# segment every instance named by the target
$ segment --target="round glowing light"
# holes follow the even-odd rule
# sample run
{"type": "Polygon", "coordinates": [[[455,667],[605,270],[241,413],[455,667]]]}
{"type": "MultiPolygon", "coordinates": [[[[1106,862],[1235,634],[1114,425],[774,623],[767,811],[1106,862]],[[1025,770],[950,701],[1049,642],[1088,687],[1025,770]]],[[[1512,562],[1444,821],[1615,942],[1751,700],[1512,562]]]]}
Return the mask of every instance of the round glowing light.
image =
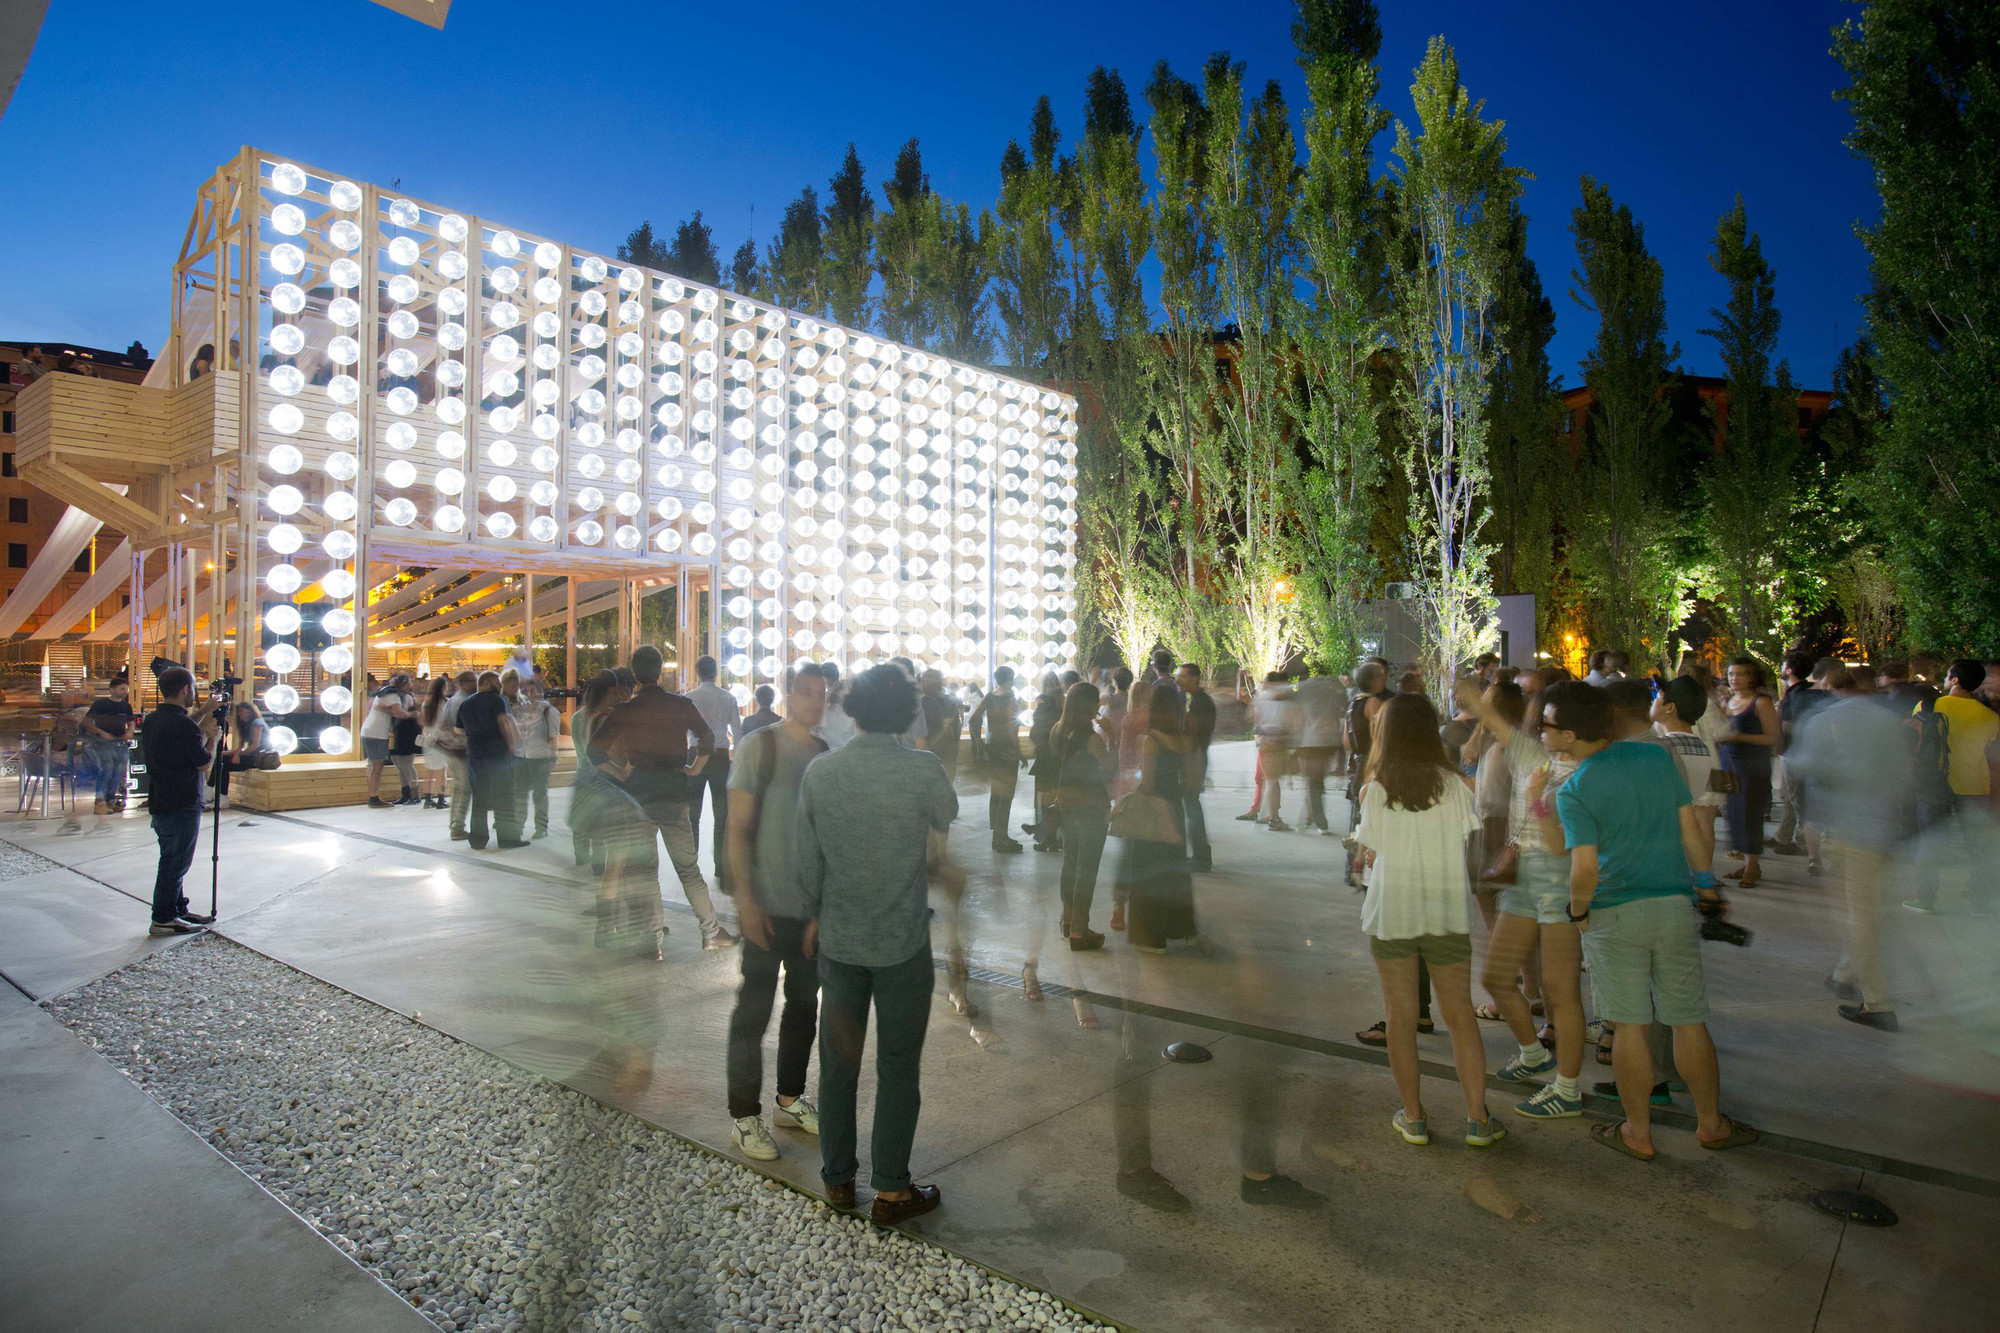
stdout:
{"type": "Polygon", "coordinates": [[[273,188],[283,194],[296,196],[303,192],[307,184],[307,177],[299,167],[289,163],[280,163],[275,165],[272,171],[271,182],[273,188]]]}
{"type": "Polygon", "coordinates": [[[346,335],[338,335],[330,340],[327,347],[329,360],[338,365],[345,366],[353,365],[359,359],[359,343],[353,338],[346,335]]]}
{"type": "Polygon", "coordinates": [[[346,754],[352,747],[352,735],[346,727],[338,726],[329,726],[319,733],[319,742],[322,752],[328,754],[346,754]]]}
{"type": "Polygon", "coordinates": [[[628,524],[618,526],[613,537],[615,545],[622,549],[629,550],[635,550],[640,545],[641,535],[637,527],[628,524]]]}
{"type": "Polygon", "coordinates": [[[296,434],[304,426],[304,415],[300,408],[290,403],[279,403],[273,407],[268,415],[268,420],[273,430],[285,435],[296,434]]]}
{"type": "Polygon", "coordinates": [[[389,278],[385,285],[385,289],[392,300],[402,304],[407,304],[416,301],[420,293],[420,288],[416,281],[407,274],[398,274],[389,278]]]}
{"type": "Polygon", "coordinates": [[[538,480],[529,489],[529,498],[534,504],[544,507],[552,506],[556,502],[558,495],[557,487],[551,482],[546,480],[538,480]]]}
{"type": "Polygon", "coordinates": [[[322,586],[327,596],[337,601],[348,599],[352,596],[357,585],[355,575],[347,569],[339,568],[329,572],[322,581],[322,586]]]}
{"type": "Polygon", "coordinates": [[[284,675],[298,668],[301,660],[299,649],[289,643],[277,643],[267,650],[265,656],[266,665],[277,675],[284,675]]]}
{"type": "Polygon", "coordinates": [[[668,528],[660,531],[655,538],[655,543],[661,551],[669,553],[676,552],[681,548],[683,540],[681,533],[676,529],[668,528]]]}
{"type": "Polygon", "coordinates": [[[342,644],[337,644],[322,652],[320,656],[321,665],[327,671],[335,673],[343,673],[351,669],[354,663],[354,656],[351,648],[342,644]]]}
{"type": "Polygon", "coordinates": [[[303,310],[306,304],[303,290],[294,283],[284,282],[273,286],[271,293],[271,303],[273,308],[287,315],[296,314],[303,310]]]}
{"type": "Polygon", "coordinates": [[[279,683],[273,685],[266,690],[262,698],[264,706],[269,712],[276,714],[286,714],[298,709],[300,698],[298,691],[290,685],[279,683]]]}
{"type": "Polygon", "coordinates": [[[468,270],[467,259],[456,250],[446,250],[437,257],[436,268],[439,276],[450,282],[454,282],[464,278],[468,270]]]}
{"type": "Polygon", "coordinates": [[[384,466],[383,475],[389,486],[400,489],[413,485],[416,479],[416,469],[408,459],[392,459],[384,466]]]}
{"type": "Polygon", "coordinates": [[[488,313],[488,322],[495,327],[503,329],[510,328],[518,324],[521,317],[517,306],[507,301],[494,302],[488,313]]]}
{"type": "Polygon", "coordinates": [[[325,612],[322,623],[325,630],[331,638],[343,639],[353,634],[355,627],[355,618],[352,612],[345,609],[339,608],[325,612]]]}
{"type": "Polygon", "coordinates": [[[561,287],[554,278],[545,276],[537,280],[532,286],[531,293],[537,302],[546,305],[555,303],[561,297],[561,287]]]}
{"type": "Polygon", "coordinates": [[[463,242],[469,234],[469,227],[465,218],[454,213],[441,216],[437,225],[438,234],[446,241],[455,245],[463,242]]]}
{"type": "Polygon", "coordinates": [[[347,297],[338,297],[329,303],[327,309],[327,317],[334,324],[343,328],[352,328],[359,324],[360,318],[360,308],[357,302],[347,297]]]}
{"type": "Polygon", "coordinates": [[[486,447],[486,456],[489,461],[500,467],[508,467],[513,465],[517,457],[517,451],[513,443],[503,440],[497,440],[486,447]]]}
{"type": "Polygon", "coordinates": [[[298,739],[296,734],[291,728],[284,726],[274,726],[269,728],[266,734],[269,745],[281,755],[293,753],[297,749],[298,739]]]}
{"type": "Polygon", "coordinates": [[[512,501],[519,490],[513,478],[505,476],[497,476],[490,479],[486,488],[488,496],[496,502],[505,503],[512,501]]]}
{"type": "Polygon", "coordinates": [[[291,356],[303,350],[306,340],[304,333],[298,326],[287,323],[279,323],[272,328],[268,341],[272,349],[280,355],[291,356]]]}
{"type": "Polygon", "coordinates": [[[414,352],[406,348],[398,348],[389,352],[385,359],[385,365],[391,375],[401,378],[405,378],[415,375],[419,367],[418,360],[414,352]]]}
{"type": "Polygon", "coordinates": [[[546,544],[555,541],[559,531],[559,525],[551,516],[544,514],[537,517],[530,522],[528,530],[531,537],[536,541],[546,544]]]}
{"type": "Polygon", "coordinates": [[[296,487],[289,485],[279,485],[272,488],[267,497],[267,503],[274,512],[286,515],[296,514],[303,507],[303,495],[296,487]]]}
{"type": "MultiPolygon", "coordinates": [[[[602,315],[607,307],[607,300],[600,291],[587,291],[579,298],[578,307],[585,316],[593,319],[602,315]]],[[[588,345],[601,345],[603,338],[603,329],[596,329],[598,337],[594,343],[586,336],[591,330],[581,330],[579,337],[588,345]]]]}
{"type": "Polygon", "coordinates": [[[355,455],[346,451],[337,451],[328,455],[324,463],[324,468],[328,475],[339,481],[349,481],[356,477],[359,471],[359,462],[355,455]]]}
{"type": "MultiPolygon", "coordinates": [[[[456,398],[444,398],[435,403],[434,409],[439,420],[449,425],[458,425],[466,419],[467,410],[463,401],[456,398]]],[[[448,365],[456,363],[444,363],[448,365]]]]}
{"type": "Polygon", "coordinates": [[[554,269],[562,260],[562,248],[553,243],[544,241],[536,246],[533,253],[536,264],[544,270],[554,269]]]}
{"type": "Polygon", "coordinates": [[[464,512],[456,505],[443,505],[438,508],[433,517],[433,524],[440,532],[456,533],[463,529],[465,521],[464,512]]]}
{"type": "Polygon", "coordinates": [[[287,563],[273,566],[264,577],[265,584],[274,592],[287,596],[296,592],[303,582],[302,573],[294,566],[287,563]]]}
{"type": "Polygon", "coordinates": [[[491,250],[502,258],[511,259],[519,256],[521,247],[518,237],[509,230],[501,230],[495,233],[490,243],[491,250]]]}
{"type": "Polygon", "coordinates": [[[321,710],[327,713],[337,715],[349,712],[353,703],[353,695],[347,687],[335,684],[328,686],[322,690],[319,696],[321,710]]]}
{"type": "Polygon", "coordinates": [[[512,538],[517,528],[517,522],[511,514],[503,512],[496,512],[486,516],[484,523],[488,534],[497,539],[512,538]]]}
{"type": "Polygon", "coordinates": [[[264,627],[273,634],[280,637],[286,637],[297,632],[302,622],[301,614],[296,607],[289,604],[282,604],[271,607],[264,615],[264,627]]]}
{"type": "Polygon", "coordinates": [[[602,543],[604,532],[602,525],[594,520],[587,519],[577,525],[574,531],[575,538],[580,544],[593,546],[602,543]]]}
{"type": "Polygon", "coordinates": [[[542,413],[535,416],[531,428],[532,433],[540,439],[552,440],[559,434],[560,426],[555,416],[548,413],[542,413]]]}
{"type": "Polygon", "coordinates": [[[387,332],[392,336],[399,339],[410,339],[416,336],[420,327],[415,316],[406,310],[399,310],[390,315],[386,323],[387,332]]]}
{"type": "Polygon", "coordinates": [[[344,561],[352,558],[357,550],[357,541],[352,533],[344,529],[338,529],[328,533],[322,541],[322,548],[329,558],[339,561],[344,561]]]}
{"type": "Polygon", "coordinates": [[[434,480],[434,488],[442,495],[458,495],[464,490],[465,478],[463,472],[454,468],[443,468],[438,471],[434,480]]]}
{"type": "Polygon", "coordinates": [[[559,466],[560,457],[556,450],[548,446],[539,446],[530,453],[530,464],[539,471],[552,472],[559,466]]]}
{"type": "Polygon", "coordinates": [[[266,544],[273,550],[285,556],[300,550],[303,543],[302,533],[295,525],[280,523],[272,526],[266,534],[266,544]]]}

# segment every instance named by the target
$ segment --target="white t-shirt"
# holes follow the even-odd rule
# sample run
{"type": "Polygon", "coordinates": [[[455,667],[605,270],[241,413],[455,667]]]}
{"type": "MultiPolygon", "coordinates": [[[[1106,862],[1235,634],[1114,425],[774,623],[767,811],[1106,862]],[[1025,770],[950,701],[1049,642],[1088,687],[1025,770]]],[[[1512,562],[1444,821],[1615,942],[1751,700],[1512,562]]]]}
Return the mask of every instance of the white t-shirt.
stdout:
{"type": "Polygon", "coordinates": [[[1382,940],[1469,933],[1466,838],[1480,826],[1469,789],[1455,774],[1447,774],[1441,799],[1427,810],[1413,811],[1391,807],[1384,787],[1371,781],[1363,790],[1356,842],[1375,851],[1375,861],[1369,870],[1361,920],[1365,934],[1382,940]]]}
{"type": "Polygon", "coordinates": [[[832,701],[827,704],[821,723],[814,729],[816,735],[827,743],[829,750],[839,750],[857,735],[858,728],[839,701],[832,701]]]}
{"type": "Polygon", "coordinates": [[[387,709],[393,705],[409,711],[413,703],[409,696],[384,690],[371,699],[369,712],[365,716],[360,735],[364,739],[391,739],[395,718],[387,709]]]}

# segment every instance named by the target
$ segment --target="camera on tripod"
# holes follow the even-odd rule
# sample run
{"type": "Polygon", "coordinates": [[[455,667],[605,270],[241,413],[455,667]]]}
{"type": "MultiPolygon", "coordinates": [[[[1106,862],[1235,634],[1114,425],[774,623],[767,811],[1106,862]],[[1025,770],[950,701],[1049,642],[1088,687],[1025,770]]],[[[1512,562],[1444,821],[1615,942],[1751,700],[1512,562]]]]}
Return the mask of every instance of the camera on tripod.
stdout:
{"type": "MultiPolygon", "coordinates": [[[[206,692],[214,705],[211,714],[218,723],[225,722],[231,701],[237,688],[244,683],[244,678],[230,674],[226,663],[223,675],[210,682],[206,692]]],[[[168,670],[176,668],[187,670],[193,675],[192,669],[170,659],[156,656],[148,664],[156,682],[168,670]]]]}

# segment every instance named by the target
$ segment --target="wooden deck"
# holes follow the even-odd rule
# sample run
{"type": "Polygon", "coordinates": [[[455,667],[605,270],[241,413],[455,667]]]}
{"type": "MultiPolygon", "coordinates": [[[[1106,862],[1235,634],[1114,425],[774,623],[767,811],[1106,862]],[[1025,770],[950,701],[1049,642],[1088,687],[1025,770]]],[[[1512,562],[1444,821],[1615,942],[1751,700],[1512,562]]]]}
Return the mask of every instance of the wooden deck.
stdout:
{"type": "MultiPolygon", "coordinates": [[[[367,797],[367,764],[360,761],[321,763],[288,763],[276,770],[245,772],[232,776],[229,793],[232,808],[277,812],[366,803],[367,797]]],[[[574,751],[565,750],[558,755],[550,787],[569,787],[574,775],[574,751]]],[[[382,786],[385,799],[394,799],[400,784],[394,765],[385,768],[382,786]]]]}

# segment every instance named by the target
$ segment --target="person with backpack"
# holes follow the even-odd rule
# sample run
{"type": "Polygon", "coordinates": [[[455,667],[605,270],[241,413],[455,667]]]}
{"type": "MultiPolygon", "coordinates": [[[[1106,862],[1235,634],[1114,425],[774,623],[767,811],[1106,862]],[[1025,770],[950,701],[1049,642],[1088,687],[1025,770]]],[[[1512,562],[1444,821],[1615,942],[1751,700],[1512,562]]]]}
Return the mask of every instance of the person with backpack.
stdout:
{"type": "Polygon", "coordinates": [[[728,1030],[727,1091],[732,1143],[752,1160],[774,1160],[781,1154],[762,1118],[762,1048],[782,969],[786,996],[779,1034],[774,1124],[817,1136],[819,1113],[805,1094],[808,1065],[817,1030],[818,966],[805,942],[811,912],[799,883],[793,849],[801,786],[807,766],[829,747],[813,732],[824,714],[828,681],[813,665],[787,669],[785,718],[744,737],[736,750],[727,805],[727,876],[738,910],[742,950],[741,983],[728,1030]]]}

